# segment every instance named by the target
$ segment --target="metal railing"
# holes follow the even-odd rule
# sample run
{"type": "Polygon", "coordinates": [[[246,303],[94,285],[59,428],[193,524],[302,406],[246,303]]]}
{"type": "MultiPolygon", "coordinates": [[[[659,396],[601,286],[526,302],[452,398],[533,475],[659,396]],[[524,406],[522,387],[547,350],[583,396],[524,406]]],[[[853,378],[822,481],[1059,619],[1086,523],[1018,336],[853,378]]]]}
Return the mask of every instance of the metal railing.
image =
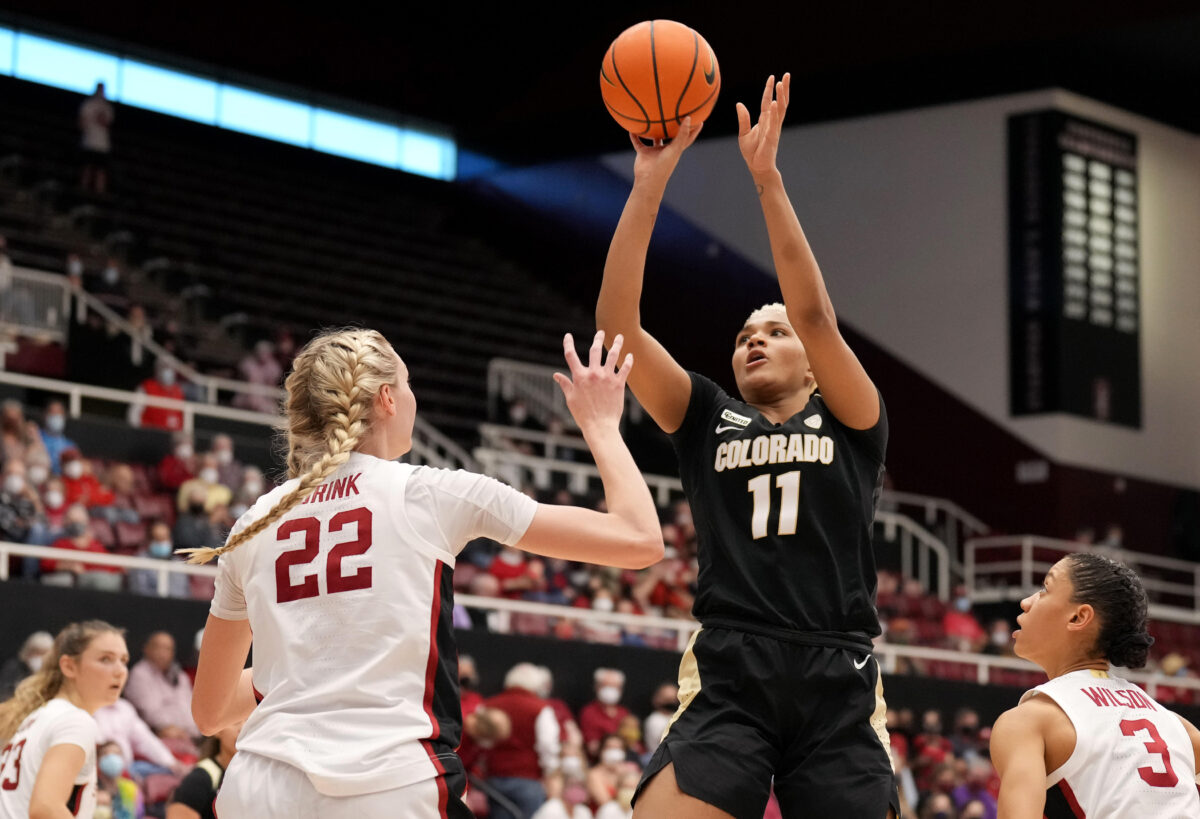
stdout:
{"type": "Polygon", "coordinates": [[[488,364],[487,376],[489,409],[493,417],[500,417],[500,401],[509,402],[519,397],[525,402],[532,417],[545,427],[552,417],[559,417],[569,429],[577,428],[567,408],[561,390],[554,382],[552,376],[556,368],[534,363],[494,357],[488,364]]]}
{"type": "Polygon", "coordinates": [[[946,499],[906,492],[883,490],[881,497],[881,508],[904,513],[914,519],[922,522],[925,527],[933,532],[949,549],[954,566],[961,574],[962,546],[969,538],[988,535],[991,531],[989,526],[956,504],[946,499]]]}
{"type": "Polygon", "coordinates": [[[928,531],[907,516],[894,512],[878,510],[873,524],[887,543],[899,542],[901,574],[919,579],[924,589],[932,591],[942,601],[950,600],[952,560],[951,555],[946,545],[928,531]]]}
{"type": "MultiPolygon", "coordinates": [[[[702,626],[695,620],[606,612],[572,606],[456,594],[455,603],[465,608],[498,613],[573,621],[587,625],[630,629],[639,633],[658,632],[672,635],[670,642],[678,652],[684,650],[691,635],[702,626]]],[[[158,592],[160,596],[167,596],[170,574],[179,574],[215,578],[217,571],[214,565],[192,566],[179,561],[123,556],[0,542],[0,581],[8,580],[9,556],[87,563],[158,572],[158,592]]],[[[974,667],[974,680],[982,685],[992,683],[998,670],[1040,674],[1039,668],[1024,660],[943,649],[889,644],[885,642],[876,645],[874,652],[885,674],[902,672],[902,661],[950,663],[974,667]]],[[[1200,692],[1200,679],[1168,677],[1158,673],[1122,671],[1121,676],[1138,683],[1153,697],[1161,687],[1200,692]]]]}
{"type": "MultiPolygon", "coordinates": [[[[474,456],[486,474],[503,479],[516,486],[532,485],[541,490],[551,489],[554,474],[566,475],[568,488],[573,494],[582,495],[601,490],[602,485],[598,469],[594,464],[544,458],[510,450],[481,447],[474,450],[474,456]]],[[[656,475],[643,475],[653,494],[657,505],[662,507],[683,496],[682,485],[678,478],[656,475]]]]}
{"type": "Polygon", "coordinates": [[[977,538],[967,541],[964,579],[972,600],[978,602],[1016,601],[1022,599],[1040,587],[1044,575],[1058,560],[1072,553],[1084,551],[1099,552],[1123,563],[1138,574],[1150,600],[1150,614],[1152,618],[1200,625],[1200,563],[1137,552],[1030,535],[977,538]]]}
{"type": "MultiPolygon", "coordinates": [[[[66,344],[70,305],[68,280],[64,276],[12,266],[5,261],[0,261],[0,327],[15,335],[66,344]]],[[[3,357],[0,355],[0,369],[3,369],[3,357]]]]}

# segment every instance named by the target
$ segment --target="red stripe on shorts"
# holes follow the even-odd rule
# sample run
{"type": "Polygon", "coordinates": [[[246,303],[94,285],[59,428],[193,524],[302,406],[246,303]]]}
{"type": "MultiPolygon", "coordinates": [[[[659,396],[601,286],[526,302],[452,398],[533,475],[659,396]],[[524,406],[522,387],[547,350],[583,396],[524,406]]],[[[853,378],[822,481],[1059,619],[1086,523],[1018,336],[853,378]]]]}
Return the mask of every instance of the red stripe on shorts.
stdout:
{"type": "Polygon", "coordinates": [[[1069,806],[1074,814],[1078,819],[1086,819],[1086,814],[1080,806],[1076,797],[1066,780],[1064,779],[1058,783],[1060,789],[1067,801],[1069,806]]]}
{"type": "MultiPolygon", "coordinates": [[[[430,619],[429,643],[430,647],[426,670],[423,706],[431,725],[430,740],[440,737],[440,726],[432,711],[436,672],[438,667],[439,659],[437,640],[437,632],[441,607],[441,579],[444,563],[437,561],[433,582],[433,596],[430,619]]],[[[444,774],[445,770],[429,740],[422,740],[422,745],[425,749],[437,773],[436,782],[438,793],[438,815],[443,819],[447,819],[448,789],[444,774]]]]}

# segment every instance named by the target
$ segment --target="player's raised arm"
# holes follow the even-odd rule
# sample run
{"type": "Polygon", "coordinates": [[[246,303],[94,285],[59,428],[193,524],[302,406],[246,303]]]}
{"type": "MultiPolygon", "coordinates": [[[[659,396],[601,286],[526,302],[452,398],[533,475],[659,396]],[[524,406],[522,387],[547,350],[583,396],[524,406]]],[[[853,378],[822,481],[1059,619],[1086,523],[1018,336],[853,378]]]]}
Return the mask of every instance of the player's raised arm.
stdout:
{"type": "Polygon", "coordinates": [[[675,138],[666,144],[646,145],[637,137],[630,135],[636,153],[633,188],[622,213],[609,248],[596,309],[596,325],[612,340],[619,334],[624,337],[626,349],[639,361],[636,371],[630,375],[629,386],[641,404],[664,431],[673,433],[682,422],[690,397],[690,378],[661,344],[641,327],[640,304],[645,264],[650,241],[667,183],[683,152],[696,138],[703,125],[693,125],[686,117],[675,138]]]}
{"type": "Polygon", "coordinates": [[[858,359],[841,336],[834,311],[818,265],[789,199],[776,164],[776,157],[782,125],[790,96],[790,74],[785,74],[777,84],[773,76],[768,79],[764,90],[758,122],[751,128],[750,113],[744,104],[738,102],[739,146],[756,187],[766,222],[775,267],[790,323],[804,345],[817,383],[828,407],[843,424],[856,429],[868,429],[877,423],[880,411],[877,391],[858,359]]]}
{"type": "Polygon", "coordinates": [[[517,547],[537,554],[628,568],[643,568],[661,560],[664,548],[656,508],[644,479],[619,433],[619,420],[623,408],[625,383],[633,366],[632,354],[620,359],[624,338],[615,336],[607,361],[602,361],[604,334],[601,330],[595,335],[586,367],[579,361],[570,333],[564,339],[564,352],[572,377],[556,373],[554,378],[563,390],[568,406],[594,457],[605,491],[607,513],[578,507],[541,504],[517,547]],[[619,360],[620,370],[613,370],[619,360]]]}
{"type": "Polygon", "coordinates": [[[1031,702],[1010,710],[1001,715],[994,724],[990,740],[990,758],[1001,778],[998,806],[998,819],[1042,819],[1046,799],[1046,787],[1045,742],[1031,702]]]}

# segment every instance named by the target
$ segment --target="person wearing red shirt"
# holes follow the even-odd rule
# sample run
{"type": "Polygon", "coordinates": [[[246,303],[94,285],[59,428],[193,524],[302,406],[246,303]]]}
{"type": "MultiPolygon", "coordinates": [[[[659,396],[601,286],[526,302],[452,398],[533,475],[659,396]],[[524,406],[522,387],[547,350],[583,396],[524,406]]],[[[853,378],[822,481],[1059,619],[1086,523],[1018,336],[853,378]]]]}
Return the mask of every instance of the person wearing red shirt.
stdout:
{"type": "MultiPolygon", "coordinates": [[[[181,430],[183,426],[183,410],[144,404],[136,401],[130,404],[128,420],[131,425],[139,427],[172,430],[181,430]]],[[[168,364],[160,362],[156,374],[142,382],[137,389],[138,393],[152,397],[173,399],[183,401],[185,396],[178,382],[175,370],[168,364]]]]}
{"type": "Polygon", "coordinates": [[[80,503],[87,508],[108,506],[114,503],[115,495],[100,483],[91,470],[90,464],[85,460],[77,449],[67,449],[61,456],[65,497],[68,504],[80,503]]]}
{"type": "Polygon", "coordinates": [[[494,819],[515,819],[533,814],[547,799],[542,780],[545,775],[558,769],[561,748],[559,738],[560,728],[552,707],[536,692],[544,685],[544,675],[541,669],[530,663],[519,663],[506,674],[503,692],[485,700],[483,705],[508,714],[512,733],[484,753],[489,776],[487,784],[519,809],[520,815],[513,816],[505,805],[496,800],[490,803],[490,816],[494,819]]]}
{"type": "Polygon", "coordinates": [[[544,575],[539,578],[521,550],[506,545],[494,558],[488,569],[489,574],[497,578],[500,584],[501,596],[510,599],[521,599],[526,591],[539,591],[544,586],[544,575]]]}
{"type": "Polygon", "coordinates": [[[960,650],[975,652],[981,652],[987,641],[987,634],[971,611],[971,602],[963,587],[958,587],[953,607],[946,611],[942,619],[943,630],[949,647],[960,650]]]}
{"type": "MultiPolygon", "coordinates": [[[[44,581],[54,585],[62,585],[64,581],[73,583],[76,587],[97,588],[107,590],[120,590],[122,571],[120,567],[96,564],[87,564],[74,560],[63,560],[45,559],[40,562],[44,581]],[[53,579],[47,579],[44,575],[52,575],[53,579]]],[[[107,554],[107,550],[91,534],[88,528],[88,511],[81,505],[75,504],[69,508],[65,516],[64,536],[51,544],[52,548],[107,554]]]]}
{"type": "Polygon", "coordinates": [[[598,757],[604,736],[618,733],[621,723],[630,713],[620,702],[623,695],[625,676],[620,670],[607,668],[597,668],[594,674],[594,687],[597,698],[581,708],[579,722],[588,755],[594,762],[598,757]]]}
{"type": "Polygon", "coordinates": [[[172,450],[158,464],[158,481],[161,488],[174,493],[185,483],[195,477],[197,473],[196,461],[192,436],[184,432],[177,432],[172,435],[172,450]]]}

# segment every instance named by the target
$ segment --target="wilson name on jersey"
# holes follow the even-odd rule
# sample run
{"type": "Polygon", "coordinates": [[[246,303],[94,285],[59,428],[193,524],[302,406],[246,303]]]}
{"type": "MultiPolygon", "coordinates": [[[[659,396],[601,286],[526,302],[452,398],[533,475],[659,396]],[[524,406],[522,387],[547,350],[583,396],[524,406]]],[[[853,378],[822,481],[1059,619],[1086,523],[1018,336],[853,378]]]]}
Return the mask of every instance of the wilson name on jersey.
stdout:
{"type": "Polygon", "coordinates": [[[856,633],[869,639],[880,632],[874,604],[876,577],[871,530],[882,479],[888,423],[881,399],[879,422],[871,430],[852,430],[839,422],[816,392],[802,411],[776,426],[750,405],[731,397],[709,379],[691,372],[692,394],[682,425],[672,436],[698,536],[700,574],[694,612],[698,618],[734,618],[792,631],[856,633]]]}

